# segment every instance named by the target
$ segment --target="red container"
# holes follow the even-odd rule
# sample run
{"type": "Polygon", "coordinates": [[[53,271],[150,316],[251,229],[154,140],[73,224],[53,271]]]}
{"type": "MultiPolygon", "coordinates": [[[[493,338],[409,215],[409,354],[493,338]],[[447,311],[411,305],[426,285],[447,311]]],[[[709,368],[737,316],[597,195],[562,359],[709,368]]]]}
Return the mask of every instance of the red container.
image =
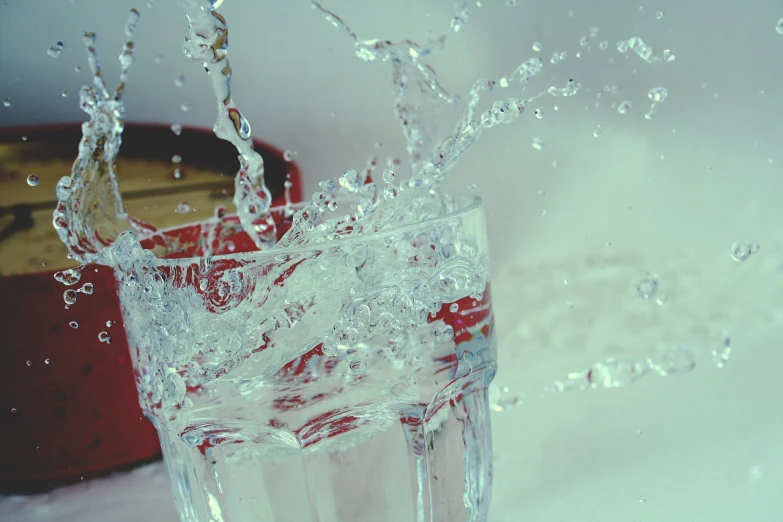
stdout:
{"type": "MultiPolygon", "coordinates": [[[[56,182],[70,171],[81,135],[78,125],[0,130],[0,443],[6,454],[0,470],[0,493],[29,493],[119,470],[159,458],[160,450],[157,435],[140,410],[112,272],[104,266],[84,268],[79,284],[94,283],[94,294],[82,296],[66,311],[63,299],[64,286],[53,278],[56,271],[74,266],[51,224],[56,182]],[[40,184],[32,188],[26,181],[29,174],[37,175],[40,184]],[[107,332],[111,343],[100,342],[99,332],[107,332]]],[[[168,126],[127,124],[117,168],[127,212],[161,228],[209,218],[215,205],[232,209],[233,177],[239,166],[235,149],[206,131],[186,128],[176,136],[168,126]],[[187,201],[190,208],[202,208],[186,215],[176,213],[177,201],[187,201]],[[182,162],[171,162],[177,154],[182,162]]],[[[281,151],[258,141],[255,148],[265,157],[267,182],[276,205],[284,203],[284,181],[291,179],[291,201],[301,200],[300,172],[295,164],[285,161],[281,151]]]]}

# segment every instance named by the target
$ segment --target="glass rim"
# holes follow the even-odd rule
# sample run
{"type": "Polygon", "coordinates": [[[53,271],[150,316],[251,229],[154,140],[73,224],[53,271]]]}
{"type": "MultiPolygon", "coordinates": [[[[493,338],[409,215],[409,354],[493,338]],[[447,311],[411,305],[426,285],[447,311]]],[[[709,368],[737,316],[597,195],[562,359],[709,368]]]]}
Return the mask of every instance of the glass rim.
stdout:
{"type": "MultiPolygon", "coordinates": [[[[165,258],[155,257],[157,266],[189,265],[206,258],[215,261],[230,259],[254,260],[270,257],[282,256],[327,249],[336,246],[370,242],[374,239],[441,223],[459,216],[465,215],[483,208],[483,199],[477,194],[461,192],[446,192],[449,196],[459,198],[465,203],[449,213],[421,221],[391,227],[387,229],[360,234],[351,235],[333,240],[281,248],[271,248],[267,250],[253,250],[245,252],[220,254],[212,256],[192,256],[177,258],[165,258]]],[[[197,224],[202,225],[209,220],[205,220],[158,230],[159,234],[197,224]]],[[[289,205],[288,209],[298,209],[307,204],[307,200],[289,205]]],[[[270,212],[286,212],[287,205],[271,207],[270,212]]],[[[235,217],[236,213],[230,216],[235,217]]]]}

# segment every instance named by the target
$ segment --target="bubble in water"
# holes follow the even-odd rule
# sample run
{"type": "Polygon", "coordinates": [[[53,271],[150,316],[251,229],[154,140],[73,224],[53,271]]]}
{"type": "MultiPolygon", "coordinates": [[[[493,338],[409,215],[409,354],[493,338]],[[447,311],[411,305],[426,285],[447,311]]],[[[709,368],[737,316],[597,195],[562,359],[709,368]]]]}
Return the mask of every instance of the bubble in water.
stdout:
{"type": "Polygon", "coordinates": [[[58,41],[48,49],[47,53],[50,57],[54,58],[58,58],[63,50],[64,46],[63,42],[59,41],[58,41]]]}
{"type": "Polygon", "coordinates": [[[711,350],[711,354],[715,365],[719,368],[723,368],[728,361],[731,353],[731,340],[728,335],[724,334],[716,347],[711,350]]]}
{"type": "Polygon", "coordinates": [[[98,337],[99,341],[103,343],[110,344],[111,342],[111,338],[108,333],[109,332],[103,331],[101,331],[98,335],[98,337]]]}
{"type": "Polygon", "coordinates": [[[359,359],[361,360],[354,360],[349,362],[349,367],[352,373],[358,375],[365,373],[367,368],[367,364],[366,361],[359,359]]]}
{"type": "Polygon", "coordinates": [[[171,125],[171,129],[174,134],[178,136],[180,136],[182,131],[182,125],[176,123],[171,125]]]}
{"type": "Polygon", "coordinates": [[[69,324],[70,327],[74,329],[78,329],[79,325],[76,321],[70,321],[69,324]]]}
{"type": "Polygon", "coordinates": [[[539,52],[541,51],[543,47],[541,43],[539,42],[534,42],[532,46],[532,49],[537,52],[539,52]]]}
{"type": "Polygon", "coordinates": [[[67,286],[72,286],[79,282],[81,278],[81,272],[77,269],[69,269],[64,271],[56,272],[53,276],[55,280],[67,286]]]}
{"type": "Polygon", "coordinates": [[[185,77],[184,75],[180,75],[175,78],[174,83],[176,87],[180,87],[184,86],[185,82],[185,77]]]}
{"type": "Polygon", "coordinates": [[[38,185],[39,183],[39,179],[36,175],[32,174],[30,174],[26,179],[28,185],[34,187],[38,185]]]}
{"type": "Polygon", "coordinates": [[[4,107],[10,107],[12,106],[12,102],[10,98],[7,97],[3,99],[3,103],[4,107]]]}
{"type": "Polygon", "coordinates": [[[70,290],[66,290],[63,294],[63,298],[66,305],[71,305],[75,303],[77,299],[77,293],[75,290],[69,289],[70,290]]]}
{"type": "Polygon", "coordinates": [[[740,242],[735,242],[731,247],[731,257],[736,261],[741,262],[746,260],[753,254],[759,250],[759,246],[757,243],[753,243],[745,241],[740,242]]]}
{"type": "Polygon", "coordinates": [[[172,163],[177,164],[178,164],[182,162],[182,158],[179,154],[172,156],[171,161],[172,163]]]}
{"type": "Polygon", "coordinates": [[[632,106],[632,102],[629,100],[625,100],[618,106],[617,111],[620,114],[625,114],[629,112],[631,110],[632,106]]]}
{"type": "Polygon", "coordinates": [[[534,137],[532,145],[534,149],[538,150],[542,150],[544,146],[544,142],[542,138],[538,137],[534,137]]]}
{"type": "Polygon", "coordinates": [[[668,90],[664,87],[655,87],[650,89],[648,93],[648,98],[656,102],[662,102],[666,100],[668,95],[668,90]]]}
{"type": "Polygon", "coordinates": [[[644,278],[636,283],[635,287],[639,296],[645,299],[649,299],[655,295],[658,289],[659,283],[656,277],[650,275],[644,278]]]}
{"type": "Polygon", "coordinates": [[[283,154],[283,157],[285,161],[289,162],[293,161],[293,160],[297,154],[297,152],[293,150],[285,150],[283,154]]]}
{"type": "Polygon", "coordinates": [[[778,20],[776,24],[776,32],[779,34],[783,35],[783,18],[782,18],[778,20]]]}
{"type": "Polygon", "coordinates": [[[452,303],[449,308],[450,313],[454,313],[458,312],[459,308],[459,305],[456,303],[452,303]]]}
{"type": "Polygon", "coordinates": [[[175,212],[182,214],[186,214],[186,213],[190,212],[191,208],[189,204],[185,201],[181,201],[183,202],[180,202],[175,210],[175,212]]]}
{"type": "Polygon", "coordinates": [[[448,325],[443,327],[436,329],[434,333],[436,340],[442,342],[446,342],[452,340],[454,336],[454,331],[452,326],[448,325]]]}

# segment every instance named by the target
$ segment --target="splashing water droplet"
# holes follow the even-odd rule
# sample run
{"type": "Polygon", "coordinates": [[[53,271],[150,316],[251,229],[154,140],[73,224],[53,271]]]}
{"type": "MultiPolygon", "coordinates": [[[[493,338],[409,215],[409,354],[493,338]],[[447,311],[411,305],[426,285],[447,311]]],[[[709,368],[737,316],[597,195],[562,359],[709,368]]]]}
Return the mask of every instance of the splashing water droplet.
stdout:
{"type": "Polygon", "coordinates": [[[70,327],[74,329],[78,329],[79,325],[76,321],[70,321],[69,324],[70,327]]]}
{"type": "Polygon", "coordinates": [[[655,87],[650,89],[648,93],[648,98],[656,102],[662,102],[666,100],[668,95],[668,90],[664,87],[655,87]]]}
{"type": "Polygon", "coordinates": [[[171,129],[174,134],[178,136],[180,136],[182,131],[182,125],[176,123],[171,125],[171,129]]]}
{"type": "Polygon", "coordinates": [[[47,55],[53,58],[57,58],[60,56],[64,46],[63,42],[58,41],[47,50],[47,55]]]}
{"type": "Polygon", "coordinates": [[[27,183],[29,186],[34,187],[38,185],[39,183],[39,179],[36,175],[32,174],[30,174],[26,179],[27,183]]]}
{"type": "Polygon", "coordinates": [[[718,342],[716,347],[711,350],[712,359],[714,364],[719,368],[723,368],[729,360],[731,353],[731,338],[725,333],[718,342]]]}
{"type": "Polygon", "coordinates": [[[637,282],[635,287],[639,296],[645,299],[648,299],[654,296],[658,290],[659,284],[658,280],[653,276],[648,276],[637,282]]]}
{"type": "Polygon", "coordinates": [[[11,107],[12,105],[12,100],[9,98],[7,97],[3,99],[3,103],[4,107],[11,107]]]}
{"type": "Polygon", "coordinates": [[[110,344],[111,342],[111,338],[108,333],[109,332],[103,331],[101,331],[98,335],[98,337],[99,341],[103,343],[110,344]]]}
{"type": "Polygon", "coordinates": [[[759,249],[759,245],[757,243],[753,243],[746,241],[736,242],[731,246],[731,256],[735,261],[742,262],[750,258],[752,254],[756,253],[759,249]]]}
{"type": "Polygon", "coordinates": [[[69,289],[70,290],[66,290],[63,294],[63,298],[66,305],[71,305],[75,303],[77,299],[77,293],[75,290],[69,289]]]}
{"type": "Polygon", "coordinates": [[[85,283],[78,291],[86,295],[91,295],[94,291],[94,285],[91,283],[85,283]]]}

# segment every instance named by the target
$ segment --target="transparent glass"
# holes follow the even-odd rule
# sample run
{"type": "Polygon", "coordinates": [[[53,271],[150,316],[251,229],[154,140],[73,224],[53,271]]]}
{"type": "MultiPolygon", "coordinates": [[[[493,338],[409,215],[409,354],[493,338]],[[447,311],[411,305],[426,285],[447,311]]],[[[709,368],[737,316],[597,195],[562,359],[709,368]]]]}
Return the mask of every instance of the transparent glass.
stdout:
{"type": "Polygon", "coordinates": [[[330,240],[299,248],[179,259],[158,259],[135,243],[118,239],[120,263],[115,272],[142,408],[158,429],[176,506],[182,522],[349,522],[353,521],[486,522],[491,490],[491,442],[488,389],[497,367],[483,206],[476,196],[456,196],[454,211],[442,217],[384,231],[330,240]]]}

